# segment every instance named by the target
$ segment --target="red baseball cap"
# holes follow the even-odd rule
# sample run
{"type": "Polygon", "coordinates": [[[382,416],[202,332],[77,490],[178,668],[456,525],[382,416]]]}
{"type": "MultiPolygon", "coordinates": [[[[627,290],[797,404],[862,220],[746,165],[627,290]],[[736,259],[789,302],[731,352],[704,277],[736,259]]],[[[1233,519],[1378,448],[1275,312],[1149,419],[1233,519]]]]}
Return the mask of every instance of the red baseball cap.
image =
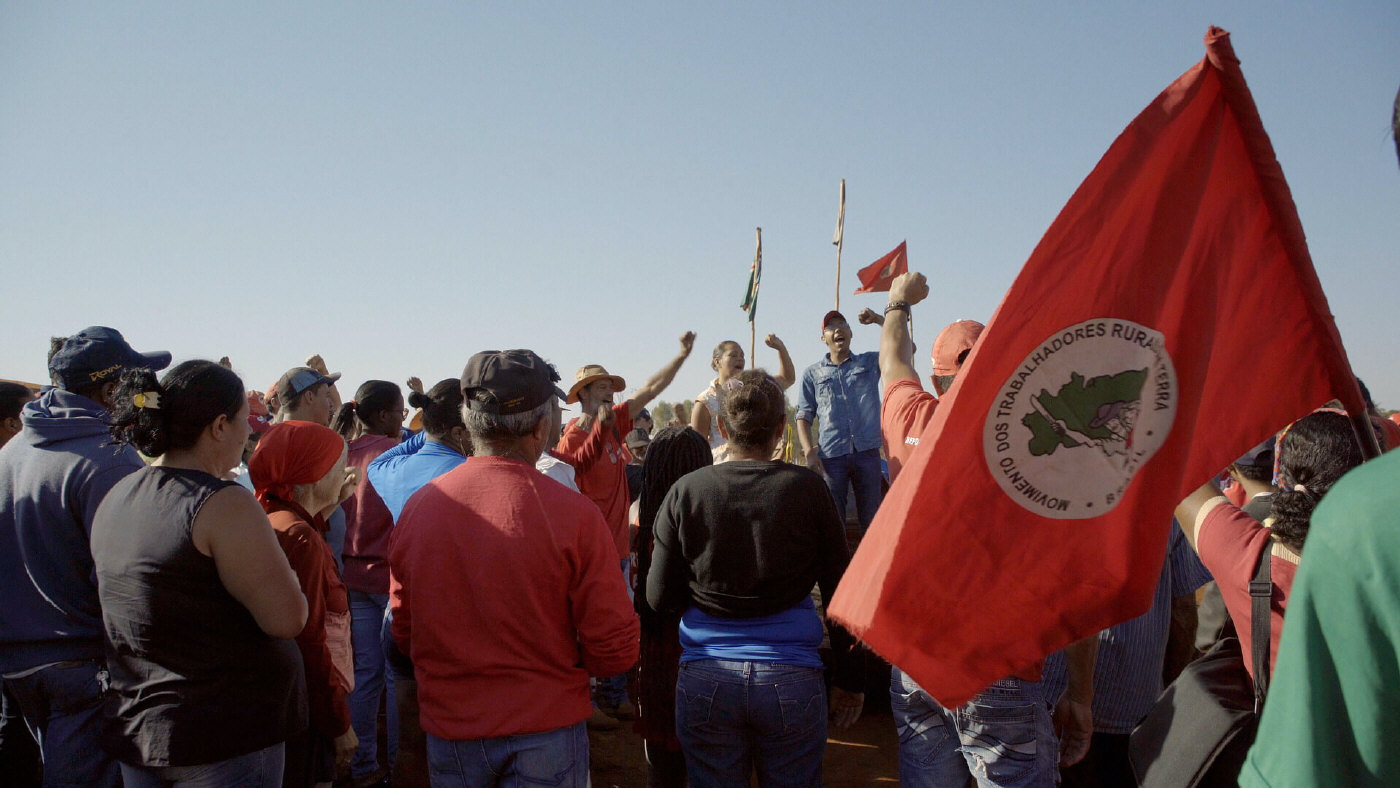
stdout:
{"type": "Polygon", "coordinates": [[[934,376],[955,375],[960,365],[959,358],[964,352],[973,348],[985,327],[982,323],[970,320],[960,320],[949,325],[942,330],[934,341],[931,355],[934,376]]]}
{"type": "Polygon", "coordinates": [[[831,310],[825,314],[822,320],[821,329],[824,331],[831,322],[838,320],[844,323],[848,323],[845,317],[838,310],[831,310]]]}

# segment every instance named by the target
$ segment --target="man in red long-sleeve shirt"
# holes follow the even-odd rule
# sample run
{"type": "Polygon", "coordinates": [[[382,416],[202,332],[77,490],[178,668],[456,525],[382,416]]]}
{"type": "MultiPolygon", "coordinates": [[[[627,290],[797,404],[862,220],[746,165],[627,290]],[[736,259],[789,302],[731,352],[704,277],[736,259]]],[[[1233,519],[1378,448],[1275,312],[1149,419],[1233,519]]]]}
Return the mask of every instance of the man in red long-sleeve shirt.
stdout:
{"type": "Polygon", "coordinates": [[[430,770],[449,784],[488,785],[544,774],[564,785],[585,786],[588,781],[588,740],[584,722],[592,715],[587,677],[620,673],[637,661],[640,625],[626,594],[611,535],[596,504],[534,470],[559,408],[558,373],[530,350],[478,352],[468,363],[462,377],[463,415],[476,453],[466,463],[429,483],[409,500],[392,535],[389,560],[397,588],[392,590],[393,636],[415,663],[422,726],[427,735],[430,770]]]}

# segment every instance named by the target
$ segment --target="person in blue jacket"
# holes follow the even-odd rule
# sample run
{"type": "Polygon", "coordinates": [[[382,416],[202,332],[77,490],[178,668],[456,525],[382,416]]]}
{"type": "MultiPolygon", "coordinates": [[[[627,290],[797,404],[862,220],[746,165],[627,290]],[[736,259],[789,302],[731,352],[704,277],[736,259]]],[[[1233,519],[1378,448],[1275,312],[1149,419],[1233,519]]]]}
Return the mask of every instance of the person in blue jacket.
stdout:
{"type": "Polygon", "coordinates": [[[172,358],[168,352],[137,353],[115,329],[95,325],[68,338],[48,362],[54,385],[21,411],[22,431],[0,450],[0,600],[0,673],[39,743],[46,785],[120,786],[120,767],[97,743],[103,724],[101,706],[106,677],[103,654],[103,626],[89,541],[93,516],[108,491],[121,479],[145,465],[135,449],[111,441],[107,408],[122,371],[129,368],[164,369],[172,358]]]}

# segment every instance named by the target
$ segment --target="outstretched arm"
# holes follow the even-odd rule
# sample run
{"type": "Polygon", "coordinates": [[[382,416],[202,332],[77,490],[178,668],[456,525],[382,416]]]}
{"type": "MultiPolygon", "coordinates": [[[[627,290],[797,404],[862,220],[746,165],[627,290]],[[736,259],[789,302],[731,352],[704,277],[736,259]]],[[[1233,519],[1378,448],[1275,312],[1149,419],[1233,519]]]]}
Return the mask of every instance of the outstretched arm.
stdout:
{"type": "Polygon", "coordinates": [[[695,332],[689,331],[680,337],[681,351],[664,367],[647,380],[628,401],[630,417],[634,418],[671,383],[679,369],[691,352],[695,338],[695,332]]]}
{"type": "Polygon", "coordinates": [[[926,298],[929,292],[925,277],[916,271],[899,275],[891,284],[889,304],[902,303],[909,305],[901,309],[892,310],[883,323],[879,355],[881,376],[886,386],[897,380],[918,380],[918,376],[912,365],[913,344],[909,332],[908,310],[914,305],[926,298]]]}

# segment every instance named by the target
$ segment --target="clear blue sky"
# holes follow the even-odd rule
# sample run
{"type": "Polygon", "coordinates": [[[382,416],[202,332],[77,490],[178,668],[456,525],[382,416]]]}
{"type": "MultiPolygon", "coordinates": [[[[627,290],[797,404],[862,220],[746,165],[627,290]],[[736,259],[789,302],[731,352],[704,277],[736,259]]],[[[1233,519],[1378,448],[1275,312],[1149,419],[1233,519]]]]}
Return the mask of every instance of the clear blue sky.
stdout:
{"type": "MultiPolygon", "coordinates": [[[[759,312],[759,364],[776,367],[762,334],[783,336],[801,368],[820,356],[819,316],[832,306],[837,183],[849,182],[842,310],[882,305],[884,294],[853,296],[855,270],[907,238],[912,267],[928,273],[935,295],[915,312],[920,371],[935,330],[955,318],[986,319],[1061,206],[1126,124],[1171,81],[1203,57],[1202,37],[1211,23],[1228,29],[1296,199],[1312,252],[1354,366],[1383,406],[1400,408],[1400,173],[1387,129],[1400,78],[1400,12],[1393,0],[1333,3],[972,3],[968,4],[564,3],[5,3],[0,6],[0,269],[6,275],[0,377],[43,381],[48,337],[98,323],[120,328],[139,349],[170,349],[177,358],[230,356],[251,387],[262,388],[311,352],[321,352],[352,388],[365,378],[455,377],[472,351],[531,346],[569,377],[582,363],[601,362],[636,385],[673,355],[681,331],[698,331],[697,352],[663,400],[691,399],[709,380],[708,351],[722,338],[748,339],[740,304],[757,225],[764,228],[765,272],[759,312]]],[[[876,349],[877,329],[856,327],[855,350],[876,349]]],[[[1259,352],[1286,355],[1265,326],[1258,327],[1259,352]]]]}

